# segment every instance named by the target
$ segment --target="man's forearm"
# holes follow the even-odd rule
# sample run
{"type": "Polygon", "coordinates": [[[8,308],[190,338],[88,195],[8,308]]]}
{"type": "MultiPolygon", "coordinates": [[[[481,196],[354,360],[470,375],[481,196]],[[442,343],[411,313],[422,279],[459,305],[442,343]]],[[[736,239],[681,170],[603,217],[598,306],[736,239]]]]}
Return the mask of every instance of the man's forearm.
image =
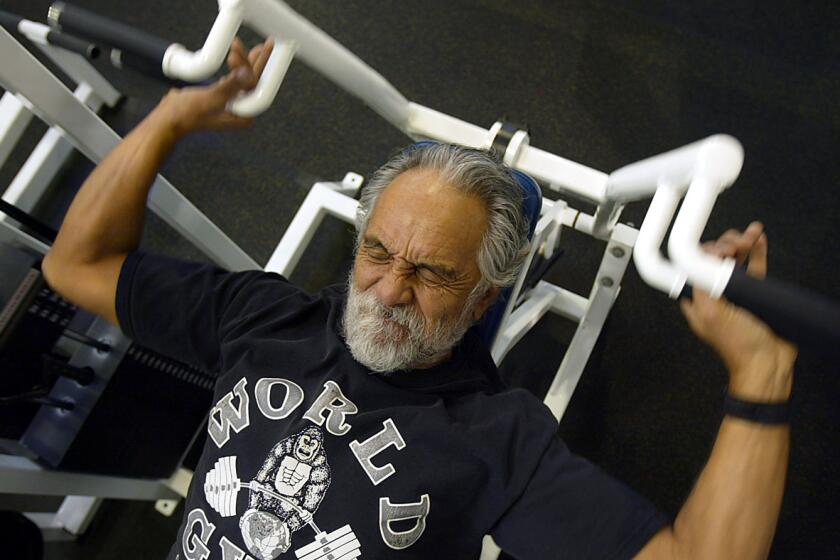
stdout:
{"type": "Polygon", "coordinates": [[[763,426],[732,418],[726,418],[723,422],[710,460],[674,524],[675,539],[680,553],[677,557],[694,558],[767,558],[781,505],[789,450],[789,427],[763,426]]]}
{"type": "Polygon", "coordinates": [[[152,183],[160,167],[178,138],[170,124],[156,109],[119,144],[91,173],[76,196],[66,215],[58,236],[47,258],[65,263],[87,264],[118,254],[126,254],[137,247],[142,233],[146,201],[152,183]]]}
{"type": "MultiPolygon", "coordinates": [[[[788,460],[790,435],[788,426],[762,424],[728,416],[723,419],[712,453],[693,490],[674,523],[673,532],[674,557],[682,558],[765,558],[769,552],[781,505],[788,460]]],[[[774,365],[754,365],[768,371],[758,375],[734,375],[729,389],[732,394],[742,399],[760,402],[786,401],[790,394],[792,371],[773,371],[774,365]],[[745,384],[734,380],[749,380],[745,384]]]]}
{"type": "MultiPolygon", "coordinates": [[[[726,416],[723,421],[709,461],[674,524],[675,539],[688,557],[707,558],[764,558],[768,554],[780,510],[789,455],[790,434],[788,425],[767,425],[726,416]]],[[[729,391],[738,398],[758,402],[784,402],[790,397],[792,378],[791,366],[784,359],[779,362],[771,360],[751,364],[752,372],[732,372],[729,391]]]]}

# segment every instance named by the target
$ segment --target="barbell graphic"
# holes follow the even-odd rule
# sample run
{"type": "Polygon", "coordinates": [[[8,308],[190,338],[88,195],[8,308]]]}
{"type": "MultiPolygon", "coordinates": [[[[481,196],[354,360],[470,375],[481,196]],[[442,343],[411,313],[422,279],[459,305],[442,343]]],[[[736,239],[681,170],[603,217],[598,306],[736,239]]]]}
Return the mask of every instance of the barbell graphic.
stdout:
{"type": "Polygon", "coordinates": [[[329,533],[324,532],[316,525],[310,512],[300,507],[289,498],[278,493],[259,481],[241,482],[236,471],[236,456],[228,456],[219,459],[205,477],[204,492],[208,504],[223,517],[230,517],[236,515],[236,501],[240,489],[245,488],[265,494],[282,502],[297,512],[300,516],[316,533],[314,541],[295,551],[298,560],[349,560],[357,558],[361,555],[360,544],[349,524],[329,533]]]}

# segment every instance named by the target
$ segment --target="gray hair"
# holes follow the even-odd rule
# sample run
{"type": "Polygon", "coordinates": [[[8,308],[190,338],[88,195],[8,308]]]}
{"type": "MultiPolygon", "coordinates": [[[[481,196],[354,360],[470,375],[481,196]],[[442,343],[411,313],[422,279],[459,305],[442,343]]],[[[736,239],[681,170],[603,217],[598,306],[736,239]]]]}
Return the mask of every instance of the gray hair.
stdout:
{"type": "Polygon", "coordinates": [[[376,171],[362,193],[356,219],[357,245],[361,242],[377,200],[386,187],[400,174],[413,168],[433,169],[438,171],[445,182],[459,192],[477,197],[484,202],[488,212],[488,225],[481,242],[477,257],[477,264],[482,277],[474,292],[483,293],[491,287],[503,288],[513,284],[529,251],[528,231],[529,227],[528,219],[523,215],[523,195],[521,187],[505,165],[491,153],[447,144],[430,143],[401,151],[376,171]]]}

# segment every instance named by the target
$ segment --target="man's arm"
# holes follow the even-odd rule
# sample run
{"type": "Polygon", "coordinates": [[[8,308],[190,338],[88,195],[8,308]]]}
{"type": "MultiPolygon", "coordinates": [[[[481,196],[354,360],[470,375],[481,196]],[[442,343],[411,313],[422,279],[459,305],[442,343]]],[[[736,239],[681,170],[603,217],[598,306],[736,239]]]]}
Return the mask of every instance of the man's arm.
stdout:
{"type": "MultiPolygon", "coordinates": [[[[672,527],[661,530],[636,557],[642,559],[677,558],[763,558],[768,555],[781,506],[789,451],[789,428],[785,425],[767,425],[726,416],[723,420],[709,460],[672,527]]],[[[713,300],[700,290],[695,290],[693,302],[682,301],[681,305],[693,331],[720,354],[730,374],[729,393],[740,399],[757,402],[786,402],[790,396],[796,348],[778,337],[765,325],[747,312],[721,300],[713,300]]],[[[731,231],[706,248],[722,256],[733,256],[741,263],[749,255],[749,273],[758,276],[765,276],[767,261],[767,241],[760,224],[754,223],[742,234],[731,231]]]]}
{"type": "Polygon", "coordinates": [[[227,102],[240,92],[253,87],[271,52],[271,45],[255,47],[248,55],[237,39],[232,47],[228,62],[232,72],[211,86],[170,91],[161,102],[95,169],[84,183],[68,210],[56,241],[43,261],[42,268],[46,279],[53,289],[72,302],[117,324],[115,301],[117,283],[122,265],[128,253],[137,248],[142,234],[147,196],[156,174],[178,139],[191,131],[203,128],[219,128],[245,126],[251,121],[236,116],[224,110],[227,102]]]}

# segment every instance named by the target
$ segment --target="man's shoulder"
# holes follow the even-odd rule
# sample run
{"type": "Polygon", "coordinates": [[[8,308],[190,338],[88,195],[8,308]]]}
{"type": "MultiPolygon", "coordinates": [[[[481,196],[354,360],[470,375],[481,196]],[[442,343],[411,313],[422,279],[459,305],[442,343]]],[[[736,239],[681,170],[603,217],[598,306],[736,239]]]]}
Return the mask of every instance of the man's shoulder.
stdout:
{"type": "Polygon", "coordinates": [[[494,431],[520,430],[523,426],[527,427],[527,433],[549,433],[553,434],[557,431],[558,422],[549,409],[540,399],[528,390],[520,388],[508,388],[495,392],[477,392],[464,399],[462,406],[469,410],[468,414],[476,418],[481,418],[494,431]]]}

